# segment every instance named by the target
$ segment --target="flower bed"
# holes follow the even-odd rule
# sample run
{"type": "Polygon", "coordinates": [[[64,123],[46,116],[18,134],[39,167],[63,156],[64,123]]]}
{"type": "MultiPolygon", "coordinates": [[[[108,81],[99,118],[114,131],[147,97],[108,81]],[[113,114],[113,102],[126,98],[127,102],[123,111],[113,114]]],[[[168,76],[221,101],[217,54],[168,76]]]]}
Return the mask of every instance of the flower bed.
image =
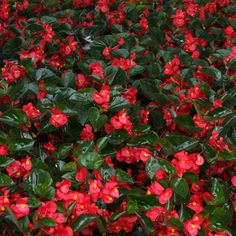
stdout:
{"type": "Polygon", "coordinates": [[[236,235],[236,150],[236,114],[235,110],[236,100],[236,3],[232,0],[137,1],[103,0],[96,1],[90,0],[29,0],[2,0],[0,4],[0,212],[0,235],[22,235],[60,236],[85,235],[156,235],[219,236],[236,235]]]}

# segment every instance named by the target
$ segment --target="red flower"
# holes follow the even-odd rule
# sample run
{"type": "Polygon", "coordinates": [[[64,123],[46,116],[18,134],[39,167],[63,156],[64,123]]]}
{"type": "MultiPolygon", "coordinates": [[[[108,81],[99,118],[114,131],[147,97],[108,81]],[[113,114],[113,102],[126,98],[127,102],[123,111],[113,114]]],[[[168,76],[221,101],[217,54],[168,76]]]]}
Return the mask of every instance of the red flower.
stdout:
{"type": "Polygon", "coordinates": [[[56,147],[51,143],[45,143],[43,146],[47,151],[48,154],[50,154],[56,150],[56,147]]]}
{"type": "Polygon", "coordinates": [[[107,181],[109,182],[106,182],[102,190],[102,199],[104,202],[109,204],[113,202],[115,198],[119,198],[119,193],[118,186],[117,182],[111,181],[107,181]]]}
{"type": "Polygon", "coordinates": [[[83,74],[77,74],[76,77],[76,87],[79,89],[83,89],[81,88],[87,87],[85,86],[89,83],[88,82],[85,75],[83,74]]]}
{"type": "Polygon", "coordinates": [[[128,91],[121,94],[121,96],[125,98],[125,99],[129,101],[130,104],[135,104],[136,100],[136,95],[138,91],[139,90],[133,89],[135,88],[132,88],[128,89],[128,91]]]}
{"type": "Polygon", "coordinates": [[[173,24],[177,26],[177,27],[181,27],[184,26],[185,22],[185,11],[184,13],[181,9],[177,9],[174,16],[173,15],[174,20],[173,18],[173,24]]]}
{"type": "Polygon", "coordinates": [[[131,232],[133,229],[134,225],[138,218],[139,217],[130,215],[128,216],[121,216],[118,220],[114,222],[110,225],[109,225],[108,229],[110,233],[115,233],[115,234],[119,233],[124,230],[127,233],[131,232]]]}
{"type": "Polygon", "coordinates": [[[234,176],[231,178],[231,182],[234,187],[236,187],[236,176],[234,176]]]}
{"type": "Polygon", "coordinates": [[[100,76],[103,80],[105,79],[103,71],[103,68],[99,62],[93,62],[89,64],[89,67],[92,72],[93,75],[96,75],[100,76]]]}
{"type": "Polygon", "coordinates": [[[89,192],[91,196],[94,201],[97,201],[100,196],[101,190],[102,188],[102,184],[100,180],[94,179],[96,180],[88,180],[89,188],[89,192]]]}
{"type": "Polygon", "coordinates": [[[19,178],[23,175],[22,166],[20,161],[15,161],[8,166],[6,168],[7,173],[10,177],[19,178]]]}
{"type": "Polygon", "coordinates": [[[112,125],[115,129],[119,129],[124,128],[122,129],[128,130],[126,131],[130,134],[132,134],[132,130],[133,126],[129,119],[130,118],[127,114],[123,108],[118,114],[117,116],[113,116],[111,119],[111,123],[112,125]]]}
{"type": "Polygon", "coordinates": [[[94,134],[92,128],[93,127],[89,124],[86,124],[81,133],[80,136],[83,141],[87,141],[95,139],[94,138],[94,134]]]}
{"type": "Polygon", "coordinates": [[[108,12],[109,11],[108,0],[99,0],[97,3],[97,5],[100,11],[104,13],[108,12]]]}
{"type": "Polygon", "coordinates": [[[162,180],[164,177],[165,179],[166,173],[164,170],[158,170],[155,172],[155,176],[157,180],[162,180]]]}
{"type": "Polygon", "coordinates": [[[159,183],[155,181],[156,182],[152,183],[150,187],[148,187],[147,195],[148,194],[161,195],[163,193],[164,189],[164,187],[159,183]]]}
{"type": "Polygon", "coordinates": [[[1,144],[0,147],[0,156],[4,156],[8,154],[9,150],[8,151],[8,146],[3,144],[1,144]]]}
{"type": "Polygon", "coordinates": [[[75,177],[78,182],[82,182],[86,179],[87,175],[88,172],[86,168],[79,168],[81,169],[77,172],[75,177]]]}
{"type": "Polygon", "coordinates": [[[50,122],[53,126],[57,128],[64,125],[68,122],[68,116],[62,113],[63,112],[59,110],[54,107],[52,109],[52,113],[53,113],[49,121],[50,121],[50,122]]]}
{"type": "Polygon", "coordinates": [[[35,107],[34,107],[32,103],[31,102],[29,103],[28,104],[23,106],[22,109],[26,114],[29,119],[34,119],[41,115],[40,111],[35,107]]]}
{"type": "Polygon", "coordinates": [[[166,210],[163,206],[158,206],[160,207],[154,207],[146,212],[146,216],[150,218],[153,222],[156,222],[161,215],[165,214],[166,210]]]}
{"type": "Polygon", "coordinates": [[[184,228],[186,235],[191,236],[196,236],[198,233],[199,228],[200,230],[200,225],[196,224],[195,222],[191,220],[187,220],[186,222],[185,220],[184,227],[184,228]]]}
{"type": "Polygon", "coordinates": [[[161,204],[166,204],[170,198],[171,198],[173,193],[171,189],[169,188],[168,188],[164,190],[161,194],[158,199],[161,204]]]}
{"type": "Polygon", "coordinates": [[[56,191],[56,198],[60,199],[67,200],[68,196],[68,193],[70,189],[71,185],[71,181],[69,180],[64,180],[60,182],[58,182],[57,181],[56,186],[58,189],[56,191]]]}
{"type": "Polygon", "coordinates": [[[130,69],[136,65],[136,61],[135,63],[132,59],[121,58],[117,59],[119,58],[114,58],[112,62],[112,66],[118,66],[122,68],[122,69],[126,71],[130,69]]]}
{"type": "Polygon", "coordinates": [[[18,219],[24,216],[27,216],[29,214],[30,210],[29,206],[25,203],[28,201],[28,198],[22,198],[18,199],[18,200],[17,204],[13,204],[10,206],[12,211],[15,215],[16,218],[18,219]]]}
{"type": "Polygon", "coordinates": [[[103,86],[100,92],[94,92],[92,95],[93,100],[97,103],[101,105],[102,105],[103,108],[106,109],[108,108],[108,104],[110,100],[110,86],[108,85],[103,85],[103,86]]]}

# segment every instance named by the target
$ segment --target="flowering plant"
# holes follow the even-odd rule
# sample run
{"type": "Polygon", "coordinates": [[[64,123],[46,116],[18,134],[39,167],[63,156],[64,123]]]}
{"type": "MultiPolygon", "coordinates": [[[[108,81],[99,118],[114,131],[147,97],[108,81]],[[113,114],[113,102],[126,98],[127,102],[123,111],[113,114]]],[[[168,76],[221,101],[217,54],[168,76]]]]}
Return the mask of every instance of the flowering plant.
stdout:
{"type": "Polygon", "coordinates": [[[219,236],[236,235],[236,150],[236,110],[236,45],[236,3],[232,0],[185,0],[181,1],[161,0],[152,1],[92,0],[30,0],[2,0],[0,4],[0,216],[0,235],[70,236],[75,235],[156,235],[219,236]]]}

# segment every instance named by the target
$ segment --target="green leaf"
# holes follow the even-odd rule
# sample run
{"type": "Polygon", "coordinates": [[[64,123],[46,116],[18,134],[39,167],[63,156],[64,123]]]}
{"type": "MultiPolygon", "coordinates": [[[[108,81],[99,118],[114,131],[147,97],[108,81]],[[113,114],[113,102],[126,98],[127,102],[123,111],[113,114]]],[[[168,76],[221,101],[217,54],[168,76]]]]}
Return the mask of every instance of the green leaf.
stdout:
{"type": "Polygon", "coordinates": [[[17,38],[12,38],[6,41],[7,42],[3,45],[2,49],[2,52],[3,56],[7,57],[12,56],[13,56],[19,53],[20,51],[21,46],[24,41],[25,40],[21,37],[15,37],[17,38]]]}
{"type": "Polygon", "coordinates": [[[87,169],[94,170],[98,169],[102,164],[103,162],[103,160],[97,152],[88,152],[84,154],[83,154],[78,157],[78,161],[80,165],[87,168],[87,169]]]}
{"type": "Polygon", "coordinates": [[[73,144],[71,143],[65,143],[63,144],[59,147],[57,152],[56,155],[57,153],[57,158],[60,159],[65,159],[72,148],[73,148],[73,144]]]}
{"type": "Polygon", "coordinates": [[[91,107],[88,111],[88,118],[90,122],[93,127],[94,130],[97,131],[108,121],[108,117],[105,115],[104,114],[100,115],[100,113],[98,109],[94,107],[91,107]]]}
{"type": "Polygon", "coordinates": [[[190,181],[196,184],[200,183],[199,182],[199,178],[198,175],[192,172],[185,172],[183,177],[188,181],[190,181]]]}
{"type": "Polygon", "coordinates": [[[6,167],[11,164],[11,163],[15,161],[15,159],[7,157],[1,156],[0,154],[0,167],[6,167]]]}
{"type": "Polygon", "coordinates": [[[153,223],[150,218],[143,214],[137,214],[137,215],[139,218],[140,223],[143,228],[144,228],[146,235],[152,235],[155,231],[155,229],[153,223]]]}
{"type": "Polygon", "coordinates": [[[69,162],[64,165],[63,166],[61,170],[61,171],[65,172],[76,171],[76,169],[77,167],[75,162],[69,162]]]}
{"type": "Polygon", "coordinates": [[[138,65],[134,66],[128,71],[128,73],[130,76],[135,76],[144,72],[145,71],[145,67],[138,65]]]}
{"type": "Polygon", "coordinates": [[[93,101],[92,96],[93,92],[97,91],[93,88],[84,88],[86,89],[82,89],[72,94],[72,97],[71,95],[70,100],[76,102],[78,104],[80,104],[84,106],[85,105],[91,104],[93,101]]]}
{"type": "Polygon", "coordinates": [[[211,76],[217,81],[221,81],[222,78],[221,71],[215,68],[211,67],[203,67],[201,71],[204,73],[205,73],[211,76]]]}
{"type": "Polygon", "coordinates": [[[8,141],[8,146],[10,151],[27,151],[31,150],[34,144],[34,140],[29,139],[25,139],[21,138],[22,139],[15,139],[8,141]]]}
{"type": "Polygon", "coordinates": [[[221,108],[217,108],[212,111],[208,114],[207,118],[204,118],[204,120],[209,121],[214,121],[225,117],[232,114],[233,113],[232,110],[224,108],[225,107],[219,107],[221,108]]]}
{"type": "Polygon", "coordinates": [[[112,50],[110,54],[116,58],[128,58],[129,56],[129,51],[125,49],[119,49],[115,50],[112,50]]]}
{"type": "Polygon", "coordinates": [[[179,230],[183,230],[184,226],[183,224],[179,219],[172,217],[169,221],[172,227],[173,227],[179,230]]]}
{"type": "Polygon", "coordinates": [[[130,103],[124,98],[120,96],[119,97],[115,97],[110,103],[109,110],[113,112],[120,111],[120,110],[129,106],[130,106],[130,103]]]}
{"type": "Polygon", "coordinates": [[[1,189],[3,187],[8,187],[14,184],[13,180],[7,175],[0,172],[0,185],[1,189]]]}
{"type": "Polygon", "coordinates": [[[120,129],[112,131],[109,135],[109,143],[114,144],[112,145],[116,145],[120,144],[128,139],[129,139],[130,136],[129,135],[127,131],[122,129],[120,129]]]}
{"type": "Polygon", "coordinates": [[[201,144],[201,146],[205,155],[203,156],[205,156],[205,160],[210,164],[216,163],[215,162],[217,158],[216,159],[216,155],[217,153],[215,149],[209,145],[205,143],[206,144],[201,144]]]}
{"type": "Polygon", "coordinates": [[[224,194],[226,194],[224,185],[219,181],[219,179],[214,178],[212,181],[211,193],[212,193],[213,198],[214,199],[209,202],[213,205],[220,205],[224,203],[225,203],[225,199],[226,195],[224,194]]]}
{"type": "Polygon", "coordinates": [[[160,89],[160,85],[161,81],[156,79],[139,79],[141,80],[136,80],[133,84],[134,88],[135,87],[139,90],[141,90],[145,97],[146,97],[151,100],[155,100],[159,102],[160,104],[164,105],[168,102],[169,98],[166,95],[159,91],[160,89]]]}
{"type": "Polygon", "coordinates": [[[68,71],[64,74],[63,75],[61,79],[61,82],[64,87],[69,87],[73,88],[75,85],[75,74],[70,70],[68,71]]]}
{"type": "Polygon", "coordinates": [[[116,221],[125,214],[128,213],[126,211],[122,211],[120,212],[116,212],[113,214],[112,215],[110,219],[111,223],[112,222],[116,221]]]}
{"type": "Polygon", "coordinates": [[[19,109],[13,109],[5,112],[1,115],[0,116],[0,121],[11,126],[16,126],[25,124],[27,122],[27,118],[25,112],[19,109]]]}
{"type": "Polygon", "coordinates": [[[56,76],[52,71],[46,68],[41,68],[36,71],[36,76],[35,76],[37,81],[42,80],[44,80],[51,79],[51,78],[56,76]]]}
{"type": "Polygon", "coordinates": [[[190,150],[197,146],[199,144],[199,140],[195,138],[185,136],[177,134],[172,133],[167,136],[166,138],[167,140],[172,143],[173,147],[177,153],[178,152],[185,150],[190,150]]]}
{"type": "Polygon", "coordinates": [[[104,149],[107,145],[108,144],[109,138],[105,136],[106,137],[102,137],[97,140],[97,145],[98,151],[100,151],[104,149]]]}
{"type": "Polygon", "coordinates": [[[183,178],[175,178],[172,182],[173,189],[175,193],[183,197],[184,198],[186,198],[187,194],[188,196],[189,191],[189,187],[187,181],[183,178]]]}
{"type": "Polygon", "coordinates": [[[25,181],[25,188],[30,191],[32,191],[36,194],[42,195],[48,190],[52,183],[53,182],[51,177],[49,173],[47,171],[40,169],[32,169],[27,178],[25,181]]]}
{"type": "Polygon", "coordinates": [[[164,159],[159,158],[155,158],[151,157],[152,158],[149,158],[146,164],[145,169],[148,176],[152,179],[153,179],[157,170],[164,170],[172,175],[176,174],[176,170],[171,164],[171,163],[164,159]]]}
{"type": "Polygon", "coordinates": [[[190,132],[196,132],[198,130],[195,126],[192,118],[190,115],[181,115],[177,116],[174,120],[175,123],[182,127],[186,130],[190,132]]]}
{"type": "Polygon", "coordinates": [[[236,161],[236,150],[230,151],[223,150],[225,151],[218,153],[217,154],[216,160],[217,158],[217,160],[228,161],[236,161]]]}
{"type": "Polygon", "coordinates": [[[72,228],[73,232],[76,232],[84,228],[94,221],[95,221],[97,217],[96,215],[88,214],[81,214],[74,222],[72,225],[72,228]]]}
{"type": "Polygon", "coordinates": [[[43,218],[39,220],[39,225],[40,223],[41,227],[52,227],[57,225],[55,221],[51,218],[47,217],[46,217],[44,218],[43,218]]]}
{"type": "Polygon", "coordinates": [[[133,180],[131,176],[126,172],[120,169],[118,169],[117,171],[116,169],[116,173],[115,176],[116,174],[116,179],[118,182],[122,182],[133,183],[133,180]]]}
{"type": "Polygon", "coordinates": [[[110,67],[106,67],[104,71],[104,74],[107,79],[109,84],[112,85],[122,85],[128,82],[128,78],[124,70],[117,66],[108,66],[110,67]]]}

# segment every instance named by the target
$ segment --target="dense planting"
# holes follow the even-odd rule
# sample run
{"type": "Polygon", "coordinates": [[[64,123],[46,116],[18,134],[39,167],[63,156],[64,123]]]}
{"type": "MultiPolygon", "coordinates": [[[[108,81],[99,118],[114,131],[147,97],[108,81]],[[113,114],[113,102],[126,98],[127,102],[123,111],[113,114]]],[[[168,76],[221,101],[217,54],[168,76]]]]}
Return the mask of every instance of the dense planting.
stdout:
{"type": "Polygon", "coordinates": [[[84,0],[16,0],[1,0],[0,5],[0,213],[0,234],[11,236],[21,235],[28,236],[116,235],[197,236],[219,236],[236,235],[236,110],[236,16],[236,3],[232,0],[160,0],[156,1],[84,0]]]}

